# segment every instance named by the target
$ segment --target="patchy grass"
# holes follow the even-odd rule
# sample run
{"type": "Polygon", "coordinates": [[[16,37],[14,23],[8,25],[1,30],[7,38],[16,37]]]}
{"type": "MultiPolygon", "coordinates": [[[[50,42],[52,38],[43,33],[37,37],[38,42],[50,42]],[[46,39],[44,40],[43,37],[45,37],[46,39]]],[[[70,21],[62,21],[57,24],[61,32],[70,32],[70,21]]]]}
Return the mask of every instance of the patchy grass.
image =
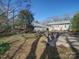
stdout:
{"type": "Polygon", "coordinates": [[[7,33],[9,34],[6,33],[0,34],[0,38],[7,37],[8,37],[18,34],[15,32],[11,32],[13,33],[7,33]]]}
{"type": "Polygon", "coordinates": [[[25,34],[20,34],[9,36],[0,37],[0,55],[4,54],[10,47],[10,43],[13,42],[17,41],[21,41],[21,42],[28,39],[32,39],[36,38],[34,34],[35,33],[23,33],[25,34]]]}
{"type": "MultiPolygon", "coordinates": [[[[28,34],[25,33],[23,34],[19,34],[8,37],[2,38],[0,40],[6,42],[14,42],[11,46],[11,48],[12,50],[6,51],[9,49],[10,47],[9,43],[7,44],[5,44],[1,45],[0,43],[1,46],[3,46],[8,47],[6,48],[2,47],[4,48],[1,47],[0,49],[2,50],[0,50],[0,54],[4,54],[2,57],[4,57],[5,54],[6,54],[7,56],[7,53],[4,52],[8,51],[6,52],[9,52],[10,55],[13,55],[14,52],[12,52],[18,50],[17,51],[15,54],[17,54],[12,58],[17,59],[25,59],[25,56],[26,58],[29,54],[30,56],[30,53],[35,53],[31,55],[33,56],[31,58],[34,56],[36,56],[36,59],[40,59],[41,56],[46,57],[49,59],[51,59],[51,56],[56,57],[53,59],[57,59],[55,58],[60,57],[62,59],[69,59],[70,55],[70,53],[73,51],[69,48],[65,47],[62,45],[54,47],[53,48],[46,45],[46,43],[42,41],[46,41],[47,40],[46,37],[43,36],[38,40],[35,39],[37,38],[34,33],[26,33],[28,34]],[[17,48],[22,44],[21,48],[20,48],[17,50],[17,48]],[[24,44],[23,42],[26,40],[26,41],[24,44]],[[46,56],[43,55],[46,54],[46,56]],[[19,55],[20,57],[21,58],[18,57],[19,55]],[[49,57],[50,58],[47,57],[48,55],[49,57]],[[20,41],[15,41],[18,40],[20,41]]],[[[6,58],[9,59],[9,58],[10,57],[6,58]]]]}
{"type": "Polygon", "coordinates": [[[25,34],[20,34],[9,36],[0,37],[0,43],[3,42],[5,42],[17,40],[23,40],[27,39],[31,38],[29,39],[35,38],[35,34],[33,33],[23,33],[25,34]]]}

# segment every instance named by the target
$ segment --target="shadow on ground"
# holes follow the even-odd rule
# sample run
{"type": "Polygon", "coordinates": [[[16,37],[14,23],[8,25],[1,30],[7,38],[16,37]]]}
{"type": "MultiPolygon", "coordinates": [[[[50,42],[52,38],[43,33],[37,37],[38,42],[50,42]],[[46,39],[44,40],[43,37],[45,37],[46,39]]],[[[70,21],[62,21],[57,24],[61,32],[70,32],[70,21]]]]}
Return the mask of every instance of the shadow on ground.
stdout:
{"type": "MultiPolygon", "coordinates": [[[[10,58],[11,59],[13,59],[17,53],[22,47],[26,42],[27,38],[25,36],[21,36],[25,38],[24,42],[19,46],[10,58]]],[[[12,43],[16,42],[15,40],[14,42],[10,42],[12,43]]]]}
{"type": "Polygon", "coordinates": [[[48,45],[47,43],[46,46],[46,47],[40,58],[41,59],[60,59],[56,46],[53,47],[48,45]]]}
{"type": "Polygon", "coordinates": [[[41,36],[38,38],[32,43],[31,50],[27,57],[25,58],[28,59],[36,59],[36,54],[35,54],[37,47],[39,40],[41,36]]]}
{"type": "Polygon", "coordinates": [[[79,53],[78,49],[75,48],[73,44],[73,43],[70,42],[67,36],[66,35],[66,39],[67,43],[71,46],[70,47],[75,54],[72,55],[75,56],[74,59],[79,59],[79,53]]]}
{"type": "Polygon", "coordinates": [[[60,59],[60,57],[57,49],[56,44],[57,41],[59,36],[57,36],[57,38],[52,41],[54,44],[54,46],[50,46],[50,45],[46,43],[46,49],[45,47],[44,51],[40,57],[40,59],[60,59]]]}
{"type": "Polygon", "coordinates": [[[15,58],[14,57],[21,48],[26,42],[26,39],[17,49],[14,53],[10,58],[11,59],[15,58]]]}

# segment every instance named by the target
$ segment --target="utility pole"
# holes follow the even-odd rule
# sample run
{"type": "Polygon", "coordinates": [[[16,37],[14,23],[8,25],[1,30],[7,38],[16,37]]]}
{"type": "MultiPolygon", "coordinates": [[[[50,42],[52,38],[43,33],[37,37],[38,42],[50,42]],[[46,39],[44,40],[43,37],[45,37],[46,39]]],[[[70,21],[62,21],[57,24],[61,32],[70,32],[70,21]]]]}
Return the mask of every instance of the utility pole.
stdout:
{"type": "Polygon", "coordinates": [[[11,0],[8,0],[7,11],[7,17],[6,22],[7,28],[6,32],[7,31],[8,34],[9,30],[9,14],[10,4],[11,0]]]}
{"type": "Polygon", "coordinates": [[[8,0],[7,11],[7,18],[6,23],[8,27],[9,25],[9,21],[8,16],[9,18],[8,14],[9,15],[10,4],[11,0],[8,0]]]}
{"type": "Polygon", "coordinates": [[[14,20],[14,14],[15,16],[14,12],[15,14],[15,9],[13,9],[13,31],[15,29],[14,20]]]}

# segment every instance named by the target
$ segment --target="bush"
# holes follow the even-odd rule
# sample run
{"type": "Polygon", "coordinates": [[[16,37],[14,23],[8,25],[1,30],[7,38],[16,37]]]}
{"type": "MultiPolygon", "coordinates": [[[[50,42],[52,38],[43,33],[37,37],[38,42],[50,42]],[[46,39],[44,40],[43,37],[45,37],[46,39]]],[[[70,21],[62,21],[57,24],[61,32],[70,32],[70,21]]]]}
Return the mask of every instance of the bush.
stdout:
{"type": "Polygon", "coordinates": [[[71,28],[73,32],[79,32],[79,13],[78,13],[74,15],[71,21],[71,28]]]}
{"type": "Polygon", "coordinates": [[[34,26],[32,25],[27,25],[26,33],[27,32],[33,32],[34,28],[34,26]]]}
{"type": "Polygon", "coordinates": [[[8,43],[3,43],[1,44],[0,45],[0,55],[2,55],[10,48],[10,44],[8,43]]]}

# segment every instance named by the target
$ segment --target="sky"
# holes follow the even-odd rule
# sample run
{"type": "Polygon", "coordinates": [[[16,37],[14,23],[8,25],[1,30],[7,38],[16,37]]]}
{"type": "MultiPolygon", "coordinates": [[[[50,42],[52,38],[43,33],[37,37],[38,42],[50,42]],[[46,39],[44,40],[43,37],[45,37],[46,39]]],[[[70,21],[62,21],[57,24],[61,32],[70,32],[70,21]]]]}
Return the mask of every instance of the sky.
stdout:
{"type": "Polygon", "coordinates": [[[66,14],[67,15],[71,16],[75,14],[75,13],[79,11],[79,0],[32,0],[32,4],[31,8],[33,15],[34,13],[34,18],[39,21],[43,21],[47,18],[50,17],[57,16],[61,17],[66,14]]]}

